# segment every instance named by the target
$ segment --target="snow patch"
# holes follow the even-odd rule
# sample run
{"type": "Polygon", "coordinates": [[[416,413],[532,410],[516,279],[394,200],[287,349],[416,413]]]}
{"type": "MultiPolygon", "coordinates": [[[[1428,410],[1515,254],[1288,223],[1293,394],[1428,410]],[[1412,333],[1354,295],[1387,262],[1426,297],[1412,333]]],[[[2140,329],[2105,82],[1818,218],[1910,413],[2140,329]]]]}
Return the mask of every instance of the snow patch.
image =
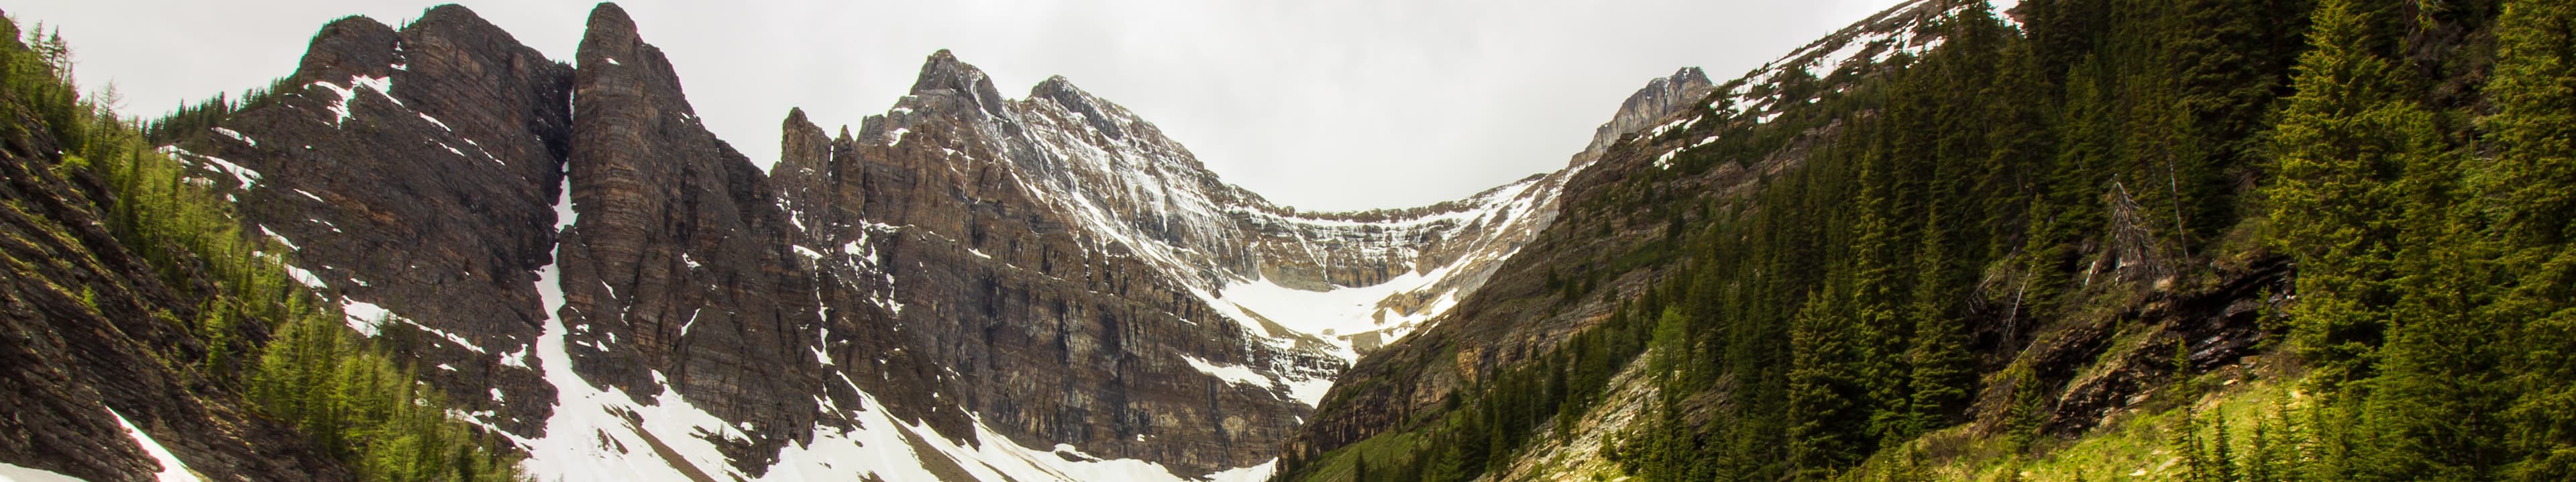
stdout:
{"type": "Polygon", "coordinates": [[[1684,126],[1695,118],[1685,116],[1665,123],[1652,128],[1649,133],[1641,137],[1649,138],[1660,137],[1668,131],[1672,129],[1684,126]]]}
{"type": "Polygon", "coordinates": [[[437,126],[441,129],[447,131],[453,131],[453,129],[439,120],[425,113],[417,113],[420,118],[437,126]]]}
{"type": "Polygon", "coordinates": [[[369,89],[375,92],[398,105],[403,105],[401,101],[390,96],[392,84],[389,77],[372,77],[358,76],[351,79],[353,87],[361,87],[369,89]]]}
{"type": "Polygon", "coordinates": [[[1806,72],[1812,77],[1820,79],[1827,77],[1870,46],[1871,42],[1865,42],[1856,40],[1845,43],[1839,48],[1820,57],[1806,68],[1806,72]]]}
{"type": "Polygon", "coordinates": [[[508,353],[504,353],[499,359],[501,365],[518,368],[529,368],[526,359],[533,345],[523,345],[517,350],[508,353]]]}
{"type": "Polygon", "coordinates": [[[482,354],[488,353],[485,349],[458,335],[424,325],[412,320],[396,317],[394,318],[408,324],[415,328],[439,337],[475,353],[482,354]]]}
{"type": "Polygon", "coordinates": [[[1267,388],[1270,384],[1270,380],[1247,367],[1240,365],[1228,365],[1211,363],[1200,358],[1181,354],[1181,358],[1194,368],[1202,372],[1232,383],[1267,388]]]}
{"type": "Polygon", "coordinates": [[[0,461],[0,481],[15,482],[86,482],[85,480],[45,470],[20,466],[0,461]]]}
{"type": "Polygon", "coordinates": [[[198,165],[213,170],[220,171],[235,177],[242,189],[250,189],[263,178],[259,172],[249,169],[219,158],[198,154],[173,146],[164,146],[159,149],[165,153],[183,160],[192,161],[198,165]]]}
{"type": "Polygon", "coordinates": [[[449,145],[443,142],[433,141],[434,142],[441,147],[460,157],[468,158],[472,157],[449,145]]]}
{"type": "Polygon", "coordinates": [[[382,325],[400,318],[377,304],[355,301],[344,297],[342,309],[346,324],[352,329],[370,338],[380,335],[382,325]]]}
{"type": "Polygon", "coordinates": [[[157,461],[162,469],[154,475],[159,482],[203,482],[200,478],[187,470],[185,465],[177,457],[130,421],[112,408],[106,409],[116,418],[122,428],[137,444],[140,448],[157,461]]]}
{"type": "Polygon", "coordinates": [[[266,236],[278,242],[291,250],[300,251],[301,247],[284,236],[277,233],[264,225],[260,225],[259,228],[266,236]]]}
{"type": "Polygon", "coordinates": [[[328,287],[327,283],[321,278],[310,271],[292,265],[280,264],[288,273],[290,277],[301,284],[314,289],[323,289],[328,287]]]}
{"type": "Polygon", "coordinates": [[[223,127],[214,127],[210,129],[217,133],[233,139],[253,147],[258,146],[256,141],[237,131],[223,127]]]}

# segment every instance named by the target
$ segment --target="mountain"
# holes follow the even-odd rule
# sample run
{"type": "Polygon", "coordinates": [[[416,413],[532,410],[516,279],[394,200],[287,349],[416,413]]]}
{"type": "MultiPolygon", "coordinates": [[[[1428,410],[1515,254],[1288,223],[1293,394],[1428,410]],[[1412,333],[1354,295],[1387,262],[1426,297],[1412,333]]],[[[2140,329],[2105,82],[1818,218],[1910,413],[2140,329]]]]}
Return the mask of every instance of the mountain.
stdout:
{"type": "MultiPolygon", "coordinates": [[[[1224,182],[1148,121],[1057,76],[1017,100],[1003,97],[983,72],[942,50],[925,61],[914,89],[891,110],[831,136],[799,110],[782,122],[782,158],[767,173],[702,127],[669,64],[615,4],[600,4],[570,65],[546,58],[459,5],[436,6],[400,29],[355,16],[326,25],[293,75],[221,112],[152,126],[195,183],[234,205],[241,228],[280,250],[287,274],[351,329],[387,349],[464,419],[529,457],[520,468],[546,479],[718,479],[1061,480],[1259,477],[1337,374],[1363,354],[1434,322],[1555,219],[1557,193],[1588,161],[1435,206],[1355,212],[1301,212],[1224,182]]],[[[1616,137],[1708,88],[1695,69],[1642,89],[1599,134],[1616,137]]]]}
{"type": "Polygon", "coordinates": [[[1226,183],[1148,121],[1057,76],[1013,99],[949,51],[933,52],[895,108],[835,129],[795,108],[781,121],[781,158],[766,171],[702,126],[673,67],[616,4],[595,7],[572,63],[546,58],[459,5],[437,6],[401,28],[354,16],[324,26],[295,72],[266,89],[136,124],[75,93],[63,44],[33,35],[0,47],[0,251],[11,276],[0,279],[1,478],[16,480],[1021,480],[2082,480],[2114,473],[2155,480],[2565,480],[2569,464],[2569,260],[2569,7],[2540,0],[2457,1],[2435,10],[2343,0],[2029,0],[2000,11],[1986,1],[1908,1],[1722,84],[1684,68],[1633,93],[1564,168],[1428,207],[1305,213],[1226,183]]]}

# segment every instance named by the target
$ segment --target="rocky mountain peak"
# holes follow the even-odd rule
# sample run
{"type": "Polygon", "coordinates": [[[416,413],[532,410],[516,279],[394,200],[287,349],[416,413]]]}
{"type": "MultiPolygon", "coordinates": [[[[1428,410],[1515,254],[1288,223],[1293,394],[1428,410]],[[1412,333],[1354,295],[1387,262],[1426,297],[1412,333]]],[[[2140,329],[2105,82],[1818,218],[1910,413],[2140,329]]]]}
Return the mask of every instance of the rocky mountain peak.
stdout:
{"type": "Polygon", "coordinates": [[[914,96],[943,99],[962,103],[990,116],[1007,116],[1007,101],[998,91],[987,74],[973,66],[960,60],[947,49],[940,49],[926,59],[910,92],[914,96]]]}
{"type": "Polygon", "coordinates": [[[1679,69],[1672,75],[1650,81],[1647,87],[1634,94],[1622,104],[1622,110],[1650,109],[1659,105],[1696,100],[1697,96],[1688,95],[1693,92],[1704,93],[1714,86],[1699,67],[1685,67],[1679,69]]]}
{"type": "Polygon", "coordinates": [[[1590,144],[1574,158],[1570,165],[1581,165],[1597,159],[1623,136],[1636,132],[1683,111],[1714,91],[1714,86],[1698,67],[1685,67],[1666,77],[1653,79],[1626,99],[1610,121],[1600,126],[1590,144]]]}
{"type": "MultiPolygon", "coordinates": [[[[1122,112],[1116,117],[1103,113],[1102,102],[1076,87],[1065,76],[1052,76],[1033,87],[1029,94],[1029,99],[1044,99],[1055,103],[1067,110],[1081,115],[1087,124],[1114,140],[1124,140],[1127,133],[1120,126],[1121,118],[1128,117],[1122,112]]],[[[1118,108],[1111,104],[1110,109],[1118,108]]]]}
{"type": "Polygon", "coordinates": [[[787,117],[782,123],[781,156],[780,162],[772,168],[772,172],[808,171],[828,168],[833,141],[822,128],[812,123],[801,108],[791,108],[787,117]]]}
{"type": "Polygon", "coordinates": [[[621,91],[640,89],[645,92],[668,93],[654,96],[655,110],[680,114],[694,123],[693,107],[681,96],[681,82],[676,72],[660,49],[644,42],[636,25],[624,10],[613,3],[603,2],[594,8],[575,56],[580,69],[580,80],[586,84],[595,83],[616,87],[621,91]],[[599,77],[614,79],[602,82],[592,82],[599,77]]]}
{"type": "Polygon", "coordinates": [[[605,45],[631,45],[640,43],[640,36],[637,28],[632,19],[622,8],[611,2],[603,2],[596,5],[587,20],[582,50],[589,51],[594,43],[605,45]]]}
{"type": "Polygon", "coordinates": [[[345,81],[353,77],[383,78],[389,75],[390,66],[398,64],[400,36],[393,28],[364,16],[349,16],[330,22],[313,37],[293,79],[299,84],[321,81],[345,81]]]}
{"type": "Polygon", "coordinates": [[[408,31],[434,31],[493,38],[513,44],[518,44],[513,36],[480,16],[469,8],[459,4],[442,4],[424,11],[421,17],[403,28],[408,31]]]}

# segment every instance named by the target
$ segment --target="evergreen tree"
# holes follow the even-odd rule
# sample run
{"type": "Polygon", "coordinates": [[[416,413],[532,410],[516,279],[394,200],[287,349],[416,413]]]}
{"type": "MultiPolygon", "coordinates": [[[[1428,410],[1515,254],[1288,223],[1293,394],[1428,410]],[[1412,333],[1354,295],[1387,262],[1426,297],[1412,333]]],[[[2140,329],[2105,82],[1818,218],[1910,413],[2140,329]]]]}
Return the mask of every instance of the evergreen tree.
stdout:
{"type": "Polygon", "coordinates": [[[2497,25],[2498,60],[2495,76],[2485,91],[2498,110],[2486,123],[2498,153],[2484,171],[2487,211],[2498,219],[2496,237],[2502,244],[2499,266],[2508,267],[2518,278],[2493,306],[2495,315],[2520,324],[2509,328],[2517,355],[2504,360],[2519,395],[2511,407],[2508,421],[2518,427],[2508,440],[2521,455],[2508,469],[2512,478],[2535,481],[2576,479],[2576,246],[2576,169],[2576,4],[2548,0],[2508,0],[2497,25]]]}
{"type": "Polygon", "coordinates": [[[2367,377],[2390,320],[2381,308],[2394,301],[2393,270],[2398,202],[2389,184],[2404,170],[2397,154],[2407,147],[2394,143],[2390,135],[2422,114],[2402,97],[2404,71],[2370,48],[2381,41],[2373,37],[2371,12],[2355,5],[2362,0],[2322,0],[2314,18],[2313,49],[2301,58],[2295,82],[2298,94],[2290,99],[2278,125],[2274,150],[2279,170],[2267,192],[2276,247],[2295,256],[2299,266],[2293,335],[2299,346],[2321,369],[2319,379],[2329,384],[2367,377]]]}
{"type": "MultiPolygon", "coordinates": [[[[1934,228],[1923,234],[1925,246],[1917,256],[1921,277],[1917,282],[1911,316],[1913,323],[1911,343],[1905,354],[1911,369],[1908,436],[1949,424],[1952,416],[1962,409],[1975,380],[1975,360],[1967,352],[1965,327],[1949,307],[1960,299],[1957,290],[1965,284],[1952,278],[1957,273],[1939,241],[1946,229],[1934,228]]],[[[1938,226],[1938,220],[1927,224],[1938,226]]]]}
{"type": "Polygon", "coordinates": [[[1863,401],[1866,396],[1856,365],[1861,356],[1848,336],[1857,327],[1843,307],[1844,300],[1830,290],[1810,296],[1792,323],[1793,364],[1789,373],[1791,465],[1800,479],[1822,479],[1860,459],[1875,444],[1867,438],[1867,418],[1863,401]]]}
{"type": "Polygon", "coordinates": [[[1366,454],[1360,454],[1355,460],[1353,464],[1351,480],[1355,482],[1367,482],[1371,481],[1368,460],[1366,454]]]}

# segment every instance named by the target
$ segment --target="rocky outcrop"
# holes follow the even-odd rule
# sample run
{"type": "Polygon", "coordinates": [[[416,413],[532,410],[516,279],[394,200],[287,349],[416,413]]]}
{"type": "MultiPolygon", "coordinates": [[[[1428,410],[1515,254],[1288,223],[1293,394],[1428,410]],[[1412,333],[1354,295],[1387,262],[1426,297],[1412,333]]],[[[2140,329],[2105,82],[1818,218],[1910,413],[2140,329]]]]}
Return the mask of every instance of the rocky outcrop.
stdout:
{"type": "Polygon", "coordinates": [[[1601,125],[1588,145],[1573,158],[1569,165],[1583,165],[1597,160],[1614,144],[1622,140],[1623,136],[1639,132],[1662,122],[1676,113],[1697,108],[1716,89],[1700,68],[1686,67],[1665,78],[1655,79],[1626,99],[1610,121],[1601,125]]]}
{"type": "Polygon", "coordinates": [[[573,88],[576,115],[567,170],[572,208],[579,219],[559,235],[558,263],[565,306],[557,314],[570,330],[574,367],[586,380],[641,397],[657,396],[667,385],[713,415],[744,427],[749,443],[725,446],[739,468],[766,467],[770,455],[814,425],[816,411],[807,395],[823,384],[823,372],[807,352],[818,344],[824,314],[787,244],[793,227],[770,196],[762,171],[704,129],[683,96],[677,75],[659,50],[642,42],[624,11],[605,3],[594,11],[577,56],[580,67],[573,88]]]}
{"type": "Polygon", "coordinates": [[[349,473],[305,442],[303,435],[273,419],[255,415],[241,396],[223,390],[195,366],[209,355],[182,320],[198,320],[196,294],[212,291],[205,273],[162,273],[117,241],[102,217],[115,202],[103,185],[80,169],[62,169],[61,147],[42,123],[11,98],[0,97],[0,172],[0,265],[0,360],[0,438],[0,462],[96,481],[147,481],[167,469],[128,433],[128,424],[184,463],[184,469],[211,480],[348,480],[349,473]]]}

